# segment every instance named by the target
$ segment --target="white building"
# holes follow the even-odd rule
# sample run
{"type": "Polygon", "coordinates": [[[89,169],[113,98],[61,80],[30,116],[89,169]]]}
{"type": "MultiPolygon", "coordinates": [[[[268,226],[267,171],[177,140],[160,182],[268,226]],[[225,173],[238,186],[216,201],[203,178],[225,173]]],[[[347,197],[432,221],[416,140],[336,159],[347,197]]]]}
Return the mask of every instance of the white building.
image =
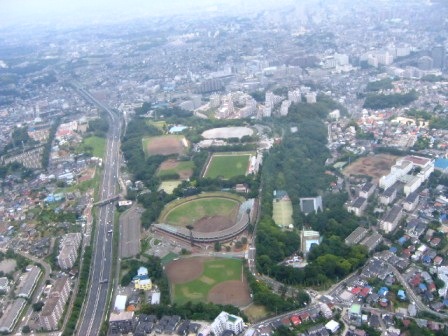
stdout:
{"type": "Polygon", "coordinates": [[[288,92],[288,100],[289,100],[294,103],[298,103],[301,102],[302,97],[301,92],[299,89],[296,89],[296,90],[288,92]]]}
{"type": "Polygon", "coordinates": [[[58,262],[59,266],[63,269],[67,269],[72,268],[78,256],[78,251],[82,238],[81,233],[69,233],[64,235],[61,241],[60,245],[60,249],[58,257],[58,262]]]}
{"type": "Polygon", "coordinates": [[[315,92],[311,92],[305,95],[306,102],[309,104],[312,104],[317,102],[317,94],[315,92]]]}
{"type": "Polygon", "coordinates": [[[10,333],[13,331],[16,324],[27,302],[24,298],[19,298],[15,300],[5,308],[3,308],[3,314],[0,320],[0,333],[10,333]]]}
{"type": "Polygon", "coordinates": [[[126,307],[127,297],[126,295],[117,295],[116,298],[114,306],[114,312],[119,313],[124,312],[126,307]]]}
{"type": "Polygon", "coordinates": [[[434,160],[418,156],[407,156],[397,160],[395,165],[391,167],[391,172],[387,175],[380,178],[379,183],[380,188],[387,189],[392,186],[395,182],[400,181],[405,183],[404,191],[406,196],[407,196],[418,188],[430,175],[434,170],[434,160]],[[410,177],[406,176],[415,168],[419,168],[420,172],[415,176],[419,178],[410,177]]]}
{"type": "Polygon", "coordinates": [[[242,332],[244,325],[243,319],[241,317],[230,314],[226,312],[222,311],[215,319],[211,324],[211,328],[215,336],[221,336],[224,330],[230,330],[236,335],[242,332]]]}
{"type": "Polygon", "coordinates": [[[39,278],[41,274],[41,269],[37,266],[33,266],[26,270],[28,271],[22,275],[20,279],[20,282],[16,290],[16,296],[19,297],[27,299],[31,298],[31,296],[37,284],[39,278]]]}
{"type": "Polygon", "coordinates": [[[287,100],[285,100],[284,102],[283,100],[280,110],[280,116],[287,116],[288,112],[289,112],[289,108],[291,105],[291,101],[287,100]]]}
{"type": "Polygon", "coordinates": [[[330,320],[326,325],[325,323],[325,328],[331,332],[331,333],[335,333],[339,330],[340,326],[339,323],[333,320],[330,320]]]}

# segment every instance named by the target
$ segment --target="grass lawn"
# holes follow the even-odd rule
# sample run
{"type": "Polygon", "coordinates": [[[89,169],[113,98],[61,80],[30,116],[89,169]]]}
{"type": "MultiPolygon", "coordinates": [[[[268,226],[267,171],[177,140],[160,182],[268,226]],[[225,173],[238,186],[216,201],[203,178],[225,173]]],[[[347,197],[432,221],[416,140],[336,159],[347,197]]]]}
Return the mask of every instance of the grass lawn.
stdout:
{"type": "Polygon", "coordinates": [[[238,259],[215,259],[204,262],[204,271],[201,276],[192,281],[187,283],[174,285],[173,292],[174,301],[178,304],[183,304],[189,301],[196,302],[206,302],[210,290],[216,285],[222,282],[232,280],[241,280],[242,274],[242,261],[238,259]]]}
{"type": "Polygon", "coordinates": [[[176,166],[172,168],[166,169],[159,169],[157,173],[158,178],[159,177],[163,177],[167,175],[178,174],[180,175],[180,172],[185,171],[189,171],[194,169],[194,162],[192,161],[178,161],[176,166]]]}
{"type": "Polygon", "coordinates": [[[213,155],[204,174],[204,177],[209,178],[218,178],[228,179],[236,176],[245,175],[247,171],[249,163],[249,159],[251,154],[247,153],[243,154],[229,154],[221,153],[217,155],[213,155]]]}
{"type": "Polygon", "coordinates": [[[273,204],[273,218],[276,224],[280,226],[288,226],[289,224],[293,224],[293,220],[292,216],[293,212],[292,204],[290,200],[282,200],[278,202],[277,203],[274,199],[273,204]]]}
{"type": "Polygon", "coordinates": [[[166,265],[175,259],[179,257],[179,255],[173,252],[170,252],[162,258],[161,259],[161,263],[164,267],[166,265]]]}
{"type": "Polygon", "coordinates": [[[248,307],[249,308],[244,309],[244,314],[248,317],[249,321],[253,322],[258,321],[268,316],[269,311],[268,313],[267,309],[263,306],[253,304],[248,307]]]}
{"type": "Polygon", "coordinates": [[[182,181],[176,180],[168,180],[166,181],[162,181],[161,184],[158,189],[159,191],[163,189],[167,194],[172,194],[174,189],[180,184],[182,183],[182,181]]]}
{"type": "Polygon", "coordinates": [[[233,218],[239,206],[239,202],[232,199],[212,197],[214,198],[201,198],[183,203],[175,207],[165,215],[161,222],[164,223],[173,225],[184,226],[195,223],[198,220],[207,216],[223,216],[233,218]]]}
{"type": "Polygon", "coordinates": [[[92,136],[90,137],[84,138],[82,143],[80,145],[77,150],[78,153],[85,152],[90,153],[92,156],[97,157],[104,158],[104,156],[106,145],[106,139],[100,137],[92,136]]]}
{"type": "Polygon", "coordinates": [[[160,131],[165,132],[167,124],[165,121],[154,121],[148,120],[146,121],[147,125],[150,125],[155,127],[159,129],[160,131]]]}

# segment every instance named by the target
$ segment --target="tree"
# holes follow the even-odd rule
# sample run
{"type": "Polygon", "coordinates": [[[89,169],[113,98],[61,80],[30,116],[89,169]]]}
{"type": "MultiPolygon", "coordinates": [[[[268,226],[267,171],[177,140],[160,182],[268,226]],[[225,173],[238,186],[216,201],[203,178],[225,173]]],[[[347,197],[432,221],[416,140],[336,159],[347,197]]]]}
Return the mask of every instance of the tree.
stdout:
{"type": "Polygon", "coordinates": [[[26,334],[30,333],[31,332],[31,328],[27,325],[26,325],[22,327],[22,332],[26,334]]]}
{"type": "Polygon", "coordinates": [[[217,252],[221,251],[222,247],[220,242],[215,242],[214,246],[214,250],[217,252]]]}
{"type": "Polygon", "coordinates": [[[39,301],[37,302],[32,305],[33,311],[37,312],[41,311],[44,305],[45,304],[41,301],[39,301]]]}

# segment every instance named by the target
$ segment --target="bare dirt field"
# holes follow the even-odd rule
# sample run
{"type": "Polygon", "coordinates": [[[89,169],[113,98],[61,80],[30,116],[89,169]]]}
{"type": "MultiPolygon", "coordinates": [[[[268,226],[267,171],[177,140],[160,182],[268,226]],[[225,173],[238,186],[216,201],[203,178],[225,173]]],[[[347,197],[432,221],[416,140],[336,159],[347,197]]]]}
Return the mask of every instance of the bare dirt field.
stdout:
{"type": "Polygon", "coordinates": [[[394,165],[398,157],[393,155],[387,154],[379,154],[372,156],[364,157],[357,160],[343,170],[344,175],[348,176],[351,175],[365,175],[373,177],[375,181],[378,181],[380,177],[386,175],[390,172],[390,168],[394,165]]]}
{"type": "Polygon", "coordinates": [[[195,258],[187,258],[179,260],[174,261],[168,264],[165,269],[167,276],[171,283],[176,284],[180,284],[189,282],[199,277],[203,273],[204,267],[204,262],[208,258],[199,257],[195,258]]]}
{"type": "Polygon", "coordinates": [[[89,168],[84,171],[79,179],[79,182],[83,182],[92,179],[95,175],[95,168],[89,168]]]}
{"type": "Polygon", "coordinates": [[[231,219],[224,216],[208,216],[202,218],[195,222],[194,226],[194,230],[200,232],[207,233],[225,230],[235,225],[235,221],[232,221],[231,219]]]}
{"type": "Polygon", "coordinates": [[[145,150],[148,155],[158,155],[158,154],[162,155],[179,154],[179,155],[184,154],[187,148],[185,139],[183,136],[171,135],[165,135],[167,136],[152,137],[146,140],[146,146],[145,150]]]}
{"type": "Polygon", "coordinates": [[[15,269],[17,264],[15,260],[11,259],[6,259],[0,262],[0,271],[1,271],[7,274],[12,273],[15,269]]]}
{"type": "Polygon", "coordinates": [[[239,307],[247,305],[251,302],[248,285],[246,281],[234,280],[226,281],[218,284],[211,289],[208,295],[208,300],[217,304],[221,304],[225,305],[229,304],[234,305],[239,307]]]}

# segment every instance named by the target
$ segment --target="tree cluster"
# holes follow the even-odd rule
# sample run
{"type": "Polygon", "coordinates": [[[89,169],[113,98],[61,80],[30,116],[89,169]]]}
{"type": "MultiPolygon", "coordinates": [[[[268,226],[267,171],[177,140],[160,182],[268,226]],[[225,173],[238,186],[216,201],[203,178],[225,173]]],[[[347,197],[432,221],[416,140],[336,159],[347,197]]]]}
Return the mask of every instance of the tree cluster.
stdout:
{"type": "Polygon", "coordinates": [[[285,283],[301,285],[324,285],[343,277],[357,268],[366,260],[367,252],[361,248],[350,248],[343,243],[343,239],[359,224],[357,218],[342,208],[347,195],[335,196],[325,192],[334,177],[325,173],[325,161],[328,155],[325,145],[327,134],[325,126],[322,121],[333,106],[329,103],[319,104],[293,104],[283,127],[285,131],[281,144],[274,147],[264,160],[262,175],[263,190],[261,207],[262,212],[257,231],[257,267],[259,271],[285,283]],[[310,263],[304,269],[296,269],[278,264],[299,249],[299,234],[286,233],[276,226],[272,218],[273,190],[286,190],[292,202],[294,225],[299,228],[307,227],[320,232],[323,237],[321,245],[313,248],[310,253],[310,263]],[[324,211],[306,216],[300,212],[300,197],[324,195],[324,211]],[[295,133],[288,133],[289,125],[297,125],[299,130],[295,133]]]}
{"type": "Polygon", "coordinates": [[[109,123],[105,114],[103,113],[100,118],[89,121],[88,128],[89,132],[90,132],[94,135],[100,137],[106,137],[107,133],[109,129],[109,123]]]}
{"type": "Polygon", "coordinates": [[[222,305],[210,303],[204,303],[202,302],[194,303],[190,302],[180,305],[176,304],[170,305],[152,305],[144,304],[139,313],[157,315],[159,319],[162,315],[176,315],[180,316],[184,319],[194,320],[213,321],[223,310],[231,314],[238,315],[247,320],[246,316],[236,307],[232,305],[222,305]]]}
{"type": "Polygon", "coordinates": [[[391,89],[393,88],[392,81],[392,80],[388,78],[380,80],[367,83],[366,90],[368,92],[378,92],[378,91],[391,89]]]}
{"type": "Polygon", "coordinates": [[[369,94],[366,98],[363,107],[371,109],[383,109],[388,108],[405,106],[416,100],[419,97],[415,91],[410,91],[409,93],[403,94],[369,94]]]}

